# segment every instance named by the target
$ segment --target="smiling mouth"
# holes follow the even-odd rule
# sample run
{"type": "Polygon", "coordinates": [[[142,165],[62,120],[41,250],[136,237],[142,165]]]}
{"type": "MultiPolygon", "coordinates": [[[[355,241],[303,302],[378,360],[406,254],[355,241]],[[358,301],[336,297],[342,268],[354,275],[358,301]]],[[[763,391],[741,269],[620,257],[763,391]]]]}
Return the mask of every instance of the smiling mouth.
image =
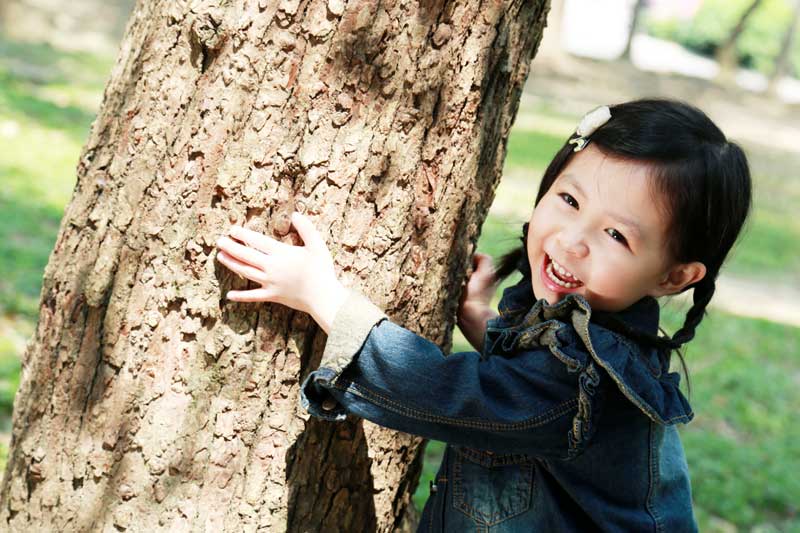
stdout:
{"type": "Polygon", "coordinates": [[[551,290],[558,292],[571,292],[583,286],[583,282],[575,278],[568,275],[560,274],[558,267],[554,267],[552,259],[549,255],[545,253],[541,271],[541,276],[547,287],[551,290]]]}

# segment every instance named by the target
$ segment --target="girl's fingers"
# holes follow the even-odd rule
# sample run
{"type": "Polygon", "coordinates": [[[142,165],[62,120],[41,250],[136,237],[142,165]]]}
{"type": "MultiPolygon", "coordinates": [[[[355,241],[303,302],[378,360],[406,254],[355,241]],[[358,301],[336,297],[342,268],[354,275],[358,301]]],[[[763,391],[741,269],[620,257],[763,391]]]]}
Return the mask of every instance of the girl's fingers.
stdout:
{"type": "Polygon", "coordinates": [[[484,254],[476,254],[476,259],[477,265],[473,274],[481,284],[482,286],[489,287],[496,283],[495,272],[491,256],[484,254]]]}
{"type": "Polygon", "coordinates": [[[245,291],[230,291],[225,295],[228,300],[240,302],[262,302],[269,301],[274,297],[273,292],[267,289],[262,288],[258,289],[254,289],[245,291]]]}
{"type": "Polygon", "coordinates": [[[494,271],[492,258],[490,256],[483,254],[476,254],[476,265],[475,270],[479,272],[482,275],[487,276],[493,274],[494,271]]]}
{"type": "Polygon", "coordinates": [[[246,278],[261,284],[266,283],[266,277],[264,271],[253,267],[236,259],[222,251],[217,252],[217,259],[224,265],[232,271],[246,278]]]}
{"type": "Polygon", "coordinates": [[[314,225],[310,219],[298,212],[294,212],[291,217],[292,223],[297,230],[305,245],[319,249],[323,248],[327,249],[325,242],[321,235],[316,229],[314,225]]]}
{"type": "Polygon", "coordinates": [[[240,226],[235,225],[230,228],[230,233],[233,237],[258,250],[265,253],[274,253],[287,245],[266,235],[260,233],[240,226]]]}
{"type": "Polygon", "coordinates": [[[264,263],[266,255],[263,253],[238,243],[229,237],[223,236],[218,240],[217,245],[229,256],[256,267],[261,267],[264,263]]]}

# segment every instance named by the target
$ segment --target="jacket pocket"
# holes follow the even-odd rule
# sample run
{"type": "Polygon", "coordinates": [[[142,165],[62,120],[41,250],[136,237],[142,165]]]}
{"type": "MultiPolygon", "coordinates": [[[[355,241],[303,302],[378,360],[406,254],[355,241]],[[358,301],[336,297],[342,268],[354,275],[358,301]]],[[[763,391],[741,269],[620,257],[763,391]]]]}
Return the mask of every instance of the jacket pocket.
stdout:
{"type": "Polygon", "coordinates": [[[453,506],[480,524],[491,526],[527,511],[531,504],[533,485],[534,462],[529,456],[517,454],[498,454],[466,447],[456,447],[452,475],[453,506]]]}

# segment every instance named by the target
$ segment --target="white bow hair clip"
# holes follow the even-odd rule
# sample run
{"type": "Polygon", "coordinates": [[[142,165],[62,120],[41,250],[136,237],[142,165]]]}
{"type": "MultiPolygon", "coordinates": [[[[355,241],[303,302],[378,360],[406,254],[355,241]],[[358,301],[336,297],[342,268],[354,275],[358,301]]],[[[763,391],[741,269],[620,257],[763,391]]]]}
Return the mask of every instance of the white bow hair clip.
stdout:
{"type": "Polygon", "coordinates": [[[610,108],[605,105],[597,108],[587,113],[583,118],[579,124],[576,132],[579,137],[570,140],[569,144],[575,144],[574,152],[580,151],[587,145],[589,141],[588,137],[611,118],[610,108]]]}

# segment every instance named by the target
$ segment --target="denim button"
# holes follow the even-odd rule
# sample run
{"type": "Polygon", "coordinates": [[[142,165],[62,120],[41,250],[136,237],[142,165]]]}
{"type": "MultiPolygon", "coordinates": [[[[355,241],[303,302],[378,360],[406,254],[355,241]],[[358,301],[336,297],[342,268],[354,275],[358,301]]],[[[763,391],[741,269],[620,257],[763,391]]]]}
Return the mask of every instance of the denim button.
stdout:
{"type": "Polygon", "coordinates": [[[436,484],[433,483],[433,480],[430,480],[429,483],[430,488],[430,492],[433,493],[437,492],[438,488],[436,484]]]}
{"type": "Polygon", "coordinates": [[[335,399],[331,398],[327,398],[323,401],[322,406],[322,408],[327,411],[333,410],[336,407],[337,403],[335,399]]]}

